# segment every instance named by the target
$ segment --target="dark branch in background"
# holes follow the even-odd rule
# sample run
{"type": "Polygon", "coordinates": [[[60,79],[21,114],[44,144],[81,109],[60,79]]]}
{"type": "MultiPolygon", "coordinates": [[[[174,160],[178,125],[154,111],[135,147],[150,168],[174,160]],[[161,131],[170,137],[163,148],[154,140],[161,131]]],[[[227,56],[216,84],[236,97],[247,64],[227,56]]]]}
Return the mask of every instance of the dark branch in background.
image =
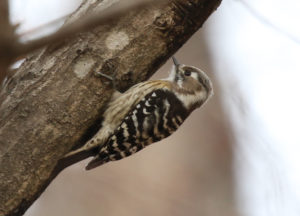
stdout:
{"type": "Polygon", "coordinates": [[[300,39],[293,35],[287,31],[279,27],[274,24],[268,19],[258,12],[249,4],[246,1],[242,0],[238,0],[238,2],[242,4],[248,12],[252,14],[255,18],[265,25],[268,26],[277,32],[283,35],[288,38],[294,42],[298,44],[300,44],[300,39]]]}
{"type": "MultiPolygon", "coordinates": [[[[138,0],[134,1],[125,1],[127,2],[122,1],[122,4],[118,4],[118,5],[103,11],[99,12],[96,11],[92,14],[82,18],[64,26],[64,27],[54,33],[38,39],[30,41],[24,44],[19,43],[12,47],[12,51],[14,54],[15,58],[24,57],[24,55],[36,50],[40,48],[53,43],[57,43],[67,38],[76,36],[76,34],[87,31],[99,25],[109,23],[123,15],[127,12],[131,10],[140,9],[145,7],[150,4],[153,4],[153,1],[149,0],[138,0]]],[[[159,4],[158,0],[156,4],[159,4]]],[[[161,3],[166,1],[160,1],[161,3]]]]}
{"type": "Polygon", "coordinates": [[[9,19],[9,5],[8,0],[1,0],[0,3],[0,86],[1,84],[3,79],[6,77],[8,68],[11,63],[13,60],[13,56],[12,56],[10,44],[12,44],[16,42],[16,38],[14,32],[14,27],[10,24],[9,19]]]}
{"type": "MultiPolygon", "coordinates": [[[[99,25],[109,23],[123,15],[127,12],[132,10],[141,9],[153,3],[153,0],[136,0],[124,1],[116,6],[110,8],[106,10],[100,12],[95,11],[91,14],[84,17],[69,24],[67,24],[57,31],[49,35],[42,37],[41,38],[23,43],[18,42],[17,35],[14,35],[14,28],[9,24],[8,20],[8,9],[7,0],[0,1],[1,10],[0,15],[0,84],[7,75],[9,66],[13,61],[18,60],[24,58],[27,54],[32,52],[49,44],[58,43],[64,39],[76,36],[79,33],[85,32],[99,25]],[[5,59],[5,68],[1,68],[1,60],[5,59]]],[[[163,0],[161,1],[154,1],[156,5],[157,4],[161,4],[167,0],[163,0]]],[[[57,21],[63,18],[59,18],[51,23],[45,25],[50,25],[57,21]]]]}

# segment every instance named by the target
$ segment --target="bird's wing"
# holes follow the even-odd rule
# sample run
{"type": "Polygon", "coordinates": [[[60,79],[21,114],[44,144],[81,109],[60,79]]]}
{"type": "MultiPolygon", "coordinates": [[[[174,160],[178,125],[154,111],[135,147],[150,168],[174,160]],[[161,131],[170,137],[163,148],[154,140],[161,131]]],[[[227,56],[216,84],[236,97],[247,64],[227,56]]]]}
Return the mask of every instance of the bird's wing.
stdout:
{"type": "Polygon", "coordinates": [[[148,81],[140,83],[132,87],[118,97],[109,102],[106,110],[103,115],[103,120],[101,129],[96,133],[92,139],[87,142],[84,146],[86,150],[91,149],[95,147],[103,145],[107,141],[110,136],[120,124],[129,112],[148,94],[153,91],[157,89],[170,89],[170,83],[167,81],[160,81],[154,80],[156,81],[148,81]]]}
{"type": "Polygon", "coordinates": [[[86,168],[89,170],[109,161],[118,160],[128,156],[142,149],[148,145],[169,136],[171,134],[179,127],[188,115],[188,112],[180,100],[176,97],[174,93],[168,89],[157,89],[150,92],[140,100],[135,105],[122,120],[111,135],[106,143],[101,147],[98,155],[90,162],[86,168]]]}
{"type": "Polygon", "coordinates": [[[65,157],[70,157],[79,153],[84,152],[89,152],[102,145],[107,142],[107,141],[111,135],[120,124],[128,113],[148,94],[153,91],[157,89],[171,89],[170,81],[156,80],[151,81],[147,81],[136,84],[125,92],[121,94],[117,95],[114,94],[107,106],[106,110],[103,115],[102,127],[100,129],[85,145],[67,154],[65,157]]]}

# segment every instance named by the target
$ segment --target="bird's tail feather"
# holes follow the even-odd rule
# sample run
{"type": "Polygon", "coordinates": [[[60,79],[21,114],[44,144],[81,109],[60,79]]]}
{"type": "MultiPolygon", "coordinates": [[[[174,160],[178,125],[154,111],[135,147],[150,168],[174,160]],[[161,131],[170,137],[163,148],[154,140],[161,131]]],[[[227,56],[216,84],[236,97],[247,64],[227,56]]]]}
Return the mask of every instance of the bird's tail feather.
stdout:
{"type": "Polygon", "coordinates": [[[104,160],[99,154],[93,158],[88,164],[85,169],[88,170],[90,170],[106,163],[107,161],[108,163],[107,159],[104,158],[104,160]]]}

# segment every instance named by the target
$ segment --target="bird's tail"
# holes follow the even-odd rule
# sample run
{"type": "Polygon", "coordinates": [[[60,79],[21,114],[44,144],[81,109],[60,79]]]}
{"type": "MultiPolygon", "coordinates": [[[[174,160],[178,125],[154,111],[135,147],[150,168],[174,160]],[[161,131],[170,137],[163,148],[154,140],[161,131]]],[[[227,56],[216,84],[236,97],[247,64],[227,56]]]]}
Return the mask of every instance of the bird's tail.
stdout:
{"type": "Polygon", "coordinates": [[[58,165],[59,166],[61,170],[69,166],[74,164],[87,158],[95,155],[95,152],[90,150],[84,151],[80,150],[82,151],[74,151],[69,153],[59,160],[58,165]],[[70,154],[71,153],[73,154],[70,154]]]}
{"type": "Polygon", "coordinates": [[[88,170],[90,170],[104,164],[108,162],[108,158],[107,157],[105,158],[101,157],[99,154],[95,156],[88,164],[85,169],[88,170]]]}

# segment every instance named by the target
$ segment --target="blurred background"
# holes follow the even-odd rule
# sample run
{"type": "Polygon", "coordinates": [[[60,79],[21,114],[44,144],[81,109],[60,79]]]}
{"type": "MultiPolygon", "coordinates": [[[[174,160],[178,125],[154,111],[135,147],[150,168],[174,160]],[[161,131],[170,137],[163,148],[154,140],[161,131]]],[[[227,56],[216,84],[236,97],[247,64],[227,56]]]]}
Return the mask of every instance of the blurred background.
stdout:
{"type": "MultiPolygon", "coordinates": [[[[299,132],[300,110],[299,94],[300,90],[299,79],[300,29],[298,28],[300,5],[298,0],[223,0],[221,5],[205,24],[175,55],[181,63],[193,65],[203,69],[212,77],[215,89],[215,96],[202,108],[194,112],[177,132],[165,140],[149,147],[137,154],[121,161],[110,163],[88,172],[84,171],[87,160],[70,167],[61,173],[27,212],[26,216],[70,215],[74,216],[89,215],[132,215],[152,215],[165,216],[169,215],[210,216],[228,215],[255,216],[300,216],[300,173],[298,168],[300,163],[300,136],[299,132]]],[[[25,41],[53,31],[60,27],[63,22],[58,22],[46,28],[36,28],[74,11],[80,4],[80,0],[49,1],[43,0],[10,0],[11,18],[14,23],[20,23],[19,32],[25,41]]],[[[153,79],[165,77],[172,66],[170,60],[155,75],[153,79]]]]}

